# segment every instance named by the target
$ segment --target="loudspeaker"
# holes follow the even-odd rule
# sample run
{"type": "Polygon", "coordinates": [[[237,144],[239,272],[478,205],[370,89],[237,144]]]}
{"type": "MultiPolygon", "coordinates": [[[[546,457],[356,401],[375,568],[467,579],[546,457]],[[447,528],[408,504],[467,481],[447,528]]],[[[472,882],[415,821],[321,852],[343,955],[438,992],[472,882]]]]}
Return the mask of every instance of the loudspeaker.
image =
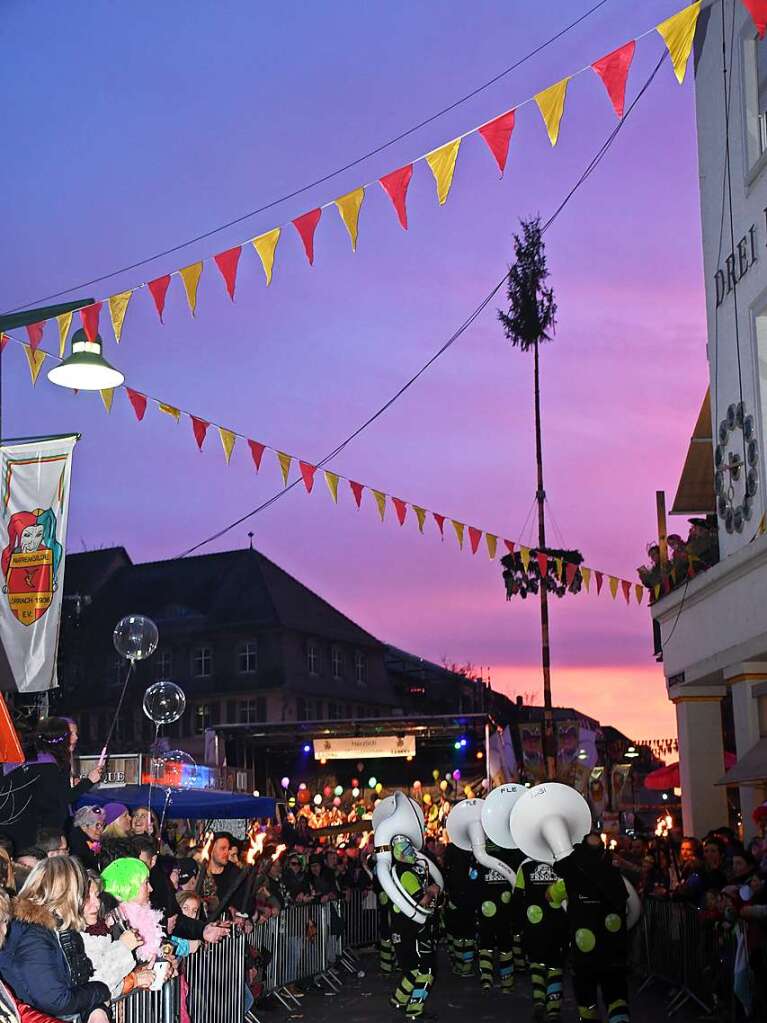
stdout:
{"type": "Polygon", "coordinates": [[[424,818],[420,806],[400,790],[378,802],[373,813],[372,824],[376,846],[387,845],[395,835],[402,835],[409,838],[417,850],[422,850],[424,843],[424,818]]]}
{"type": "Polygon", "coordinates": [[[509,849],[516,849],[517,845],[511,833],[510,822],[511,812],[518,801],[528,790],[522,785],[510,783],[496,787],[485,798],[481,813],[482,825],[487,836],[497,847],[509,849]]]}
{"type": "Polygon", "coordinates": [[[450,841],[459,848],[472,852],[477,862],[502,875],[513,887],[516,882],[516,872],[502,861],[488,854],[486,850],[486,836],[483,827],[483,817],[484,799],[466,799],[453,806],[447,818],[446,826],[450,841]]]}
{"type": "Polygon", "coordinates": [[[560,783],[548,782],[530,788],[516,803],[511,813],[510,825],[513,838],[519,848],[531,859],[552,864],[570,854],[574,845],[581,841],[591,829],[592,823],[591,812],[587,802],[575,789],[560,783]]]}

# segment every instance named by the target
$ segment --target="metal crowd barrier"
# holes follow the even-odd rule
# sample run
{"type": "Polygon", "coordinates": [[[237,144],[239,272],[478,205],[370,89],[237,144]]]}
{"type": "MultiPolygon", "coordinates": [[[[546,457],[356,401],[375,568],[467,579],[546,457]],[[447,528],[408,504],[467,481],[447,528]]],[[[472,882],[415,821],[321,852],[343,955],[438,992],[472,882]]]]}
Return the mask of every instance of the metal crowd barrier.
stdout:
{"type": "Polygon", "coordinates": [[[136,991],[127,997],[120,999],[113,1004],[114,1023],[178,1023],[180,1016],[180,978],[177,977],[163,985],[159,991],[136,991]]]}
{"type": "Polygon", "coordinates": [[[237,1023],[243,1018],[245,1003],[245,967],[247,947],[245,936],[240,932],[214,944],[205,944],[195,953],[183,960],[188,988],[186,1002],[191,1023],[237,1023]]]}

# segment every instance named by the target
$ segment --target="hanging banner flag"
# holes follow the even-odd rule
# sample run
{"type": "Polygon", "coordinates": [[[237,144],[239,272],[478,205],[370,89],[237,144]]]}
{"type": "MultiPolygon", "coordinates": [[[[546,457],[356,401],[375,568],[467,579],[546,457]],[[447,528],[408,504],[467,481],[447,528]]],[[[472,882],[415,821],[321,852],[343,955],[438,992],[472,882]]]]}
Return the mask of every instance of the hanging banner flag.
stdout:
{"type": "Polygon", "coordinates": [[[439,513],[433,512],[432,514],[435,521],[439,529],[441,535],[444,541],[444,530],[445,516],[439,513]]]}
{"type": "Polygon", "coordinates": [[[597,818],[601,818],[607,806],[607,801],[605,768],[600,766],[594,766],[591,771],[588,784],[588,800],[591,806],[593,816],[597,818]]]}
{"type": "Polygon", "coordinates": [[[3,690],[30,693],[43,692],[57,687],[56,666],[60,619],[64,590],[64,570],[72,452],[78,436],[71,436],[37,439],[0,446],[0,563],[2,567],[3,585],[0,594],[0,686],[3,690]]]}
{"type": "Polygon", "coordinates": [[[701,6],[700,0],[697,1],[670,18],[657,25],[657,30],[666,44],[677,80],[682,85],[686,73],[686,69],[694,38],[698,18],[701,6]]]}
{"type": "Polygon", "coordinates": [[[99,334],[99,323],[100,313],[102,306],[102,302],[97,302],[79,310],[86,337],[89,342],[94,342],[99,334]]]}
{"type": "Polygon", "coordinates": [[[42,351],[35,349],[28,345],[24,345],[24,349],[28,364],[33,385],[36,384],[37,379],[46,357],[46,353],[42,351]]]}
{"type": "Polygon", "coordinates": [[[527,572],[530,560],[530,549],[525,546],[520,546],[519,551],[520,558],[525,572],[527,572]]]}
{"type": "Polygon", "coordinates": [[[272,230],[252,239],[252,243],[260,259],[265,275],[267,286],[271,283],[276,247],[280,237],[281,231],[280,227],[272,230]]]}
{"type": "Polygon", "coordinates": [[[147,399],[144,395],[137,392],[130,388],[126,387],[125,391],[139,423],[144,417],[147,406],[147,399]]]}
{"type": "Polygon", "coordinates": [[[199,450],[202,451],[203,446],[210,423],[196,416],[190,416],[193,432],[199,450]]]}
{"type": "Polygon", "coordinates": [[[338,492],[339,476],[328,470],[324,470],[324,478],[333,502],[337,504],[338,498],[338,492]]]}
{"type": "Polygon", "coordinates": [[[214,260],[224,280],[227,291],[231,300],[234,300],[237,271],[238,265],[242,250],[242,246],[237,246],[214,256],[214,260]]]}
{"type": "Polygon", "coordinates": [[[32,324],[27,325],[25,329],[28,337],[30,348],[34,351],[36,351],[42,340],[46,320],[32,324]]]}
{"type": "Polygon", "coordinates": [[[337,739],[323,738],[313,740],[314,757],[319,760],[334,760],[370,758],[414,757],[416,753],[416,743],[414,734],[403,736],[361,736],[337,739]]]}
{"type": "Polygon", "coordinates": [[[523,768],[529,780],[537,782],[545,779],[545,764],[543,752],[543,737],[541,723],[519,724],[519,729],[523,760],[523,768]]]}
{"type": "Polygon", "coordinates": [[[171,278],[169,274],[149,282],[147,286],[153,299],[161,323],[163,322],[163,318],[166,296],[171,278]]]}
{"type": "Polygon", "coordinates": [[[469,533],[470,545],[471,553],[476,555],[482,534],[482,531],[476,527],[470,526],[468,531],[469,533]]]}
{"type": "Polygon", "coordinates": [[[437,194],[440,205],[445,205],[452,183],[458,151],[462,140],[458,138],[427,154],[425,158],[433,174],[437,189],[437,194]]]}
{"type": "Polygon", "coordinates": [[[751,16],[760,39],[763,40],[767,29],[767,0],[743,0],[744,5],[751,16]]]}
{"type": "Polygon", "coordinates": [[[265,445],[250,439],[248,441],[249,448],[257,471],[257,473],[260,469],[263,455],[266,449],[265,445]]]}
{"type": "Polygon", "coordinates": [[[413,164],[408,164],[380,178],[379,182],[384,190],[391,200],[403,229],[407,230],[408,226],[406,203],[407,190],[413,173],[413,164]]]}
{"type": "Polygon", "coordinates": [[[644,590],[644,586],[641,584],[635,584],[635,593],[637,604],[641,604],[643,596],[644,590]]]}
{"type": "Polygon", "coordinates": [[[383,492],[376,490],[371,490],[375,499],[381,521],[383,522],[385,517],[386,501],[386,496],[383,492]]]}
{"type": "Polygon", "coordinates": [[[393,497],[392,502],[394,506],[396,516],[400,526],[404,525],[407,512],[407,503],[397,498],[393,497]]]}
{"type": "Polygon", "coordinates": [[[419,532],[423,535],[426,516],[426,509],[419,506],[413,505],[413,509],[417,520],[419,532]]]}
{"type": "Polygon", "coordinates": [[[199,282],[203,271],[203,262],[198,262],[182,268],[179,272],[180,277],[181,276],[189,308],[193,317],[196,313],[197,295],[199,282]]]}
{"type": "Polygon", "coordinates": [[[292,459],[291,455],[278,451],[277,455],[282,475],[284,486],[287,486],[292,459]]]}
{"type": "Polygon", "coordinates": [[[349,482],[357,508],[360,508],[362,499],[363,485],[351,480],[349,482]]]}
{"type": "Polygon", "coordinates": [[[109,297],[108,302],[110,317],[116,342],[119,343],[126,314],[129,302],[133,293],[132,289],[109,297]]]}
{"type": "Polygon", "coordinates": [[[563,113],[569,76],[555,84],[536,94],[534,98],[544,121],[552,147],[556,145],[558,140],[560,124],[563,113]]]}
{"type": "Polygon", "coordinates": [[[496,558],[497,546],[497,536],[486,532],[485,535],[487,549],[490,560],[494,560],[496,558]]]}
{"type": "Polygon", "coordinates": [[[59,356],[63,359],[65,355],[67,337],[71,326],[73,312],[69,311],[57,317],[57,322],[59,333],[59,356]]]}
{"type": "Polygon", "coordinates": [[[630,602],[630,597],[631,583],[625,580],[621,580],[621,587],[627,604],[631,603],[630,602]]]}
{"type": "Polygon", "coordinates": [[[498,166],[501,176],[504,172],[508,154],[508,150],[515,123],[515,111],[511,110],[480,127],[478,132],[487,145],[498,166]]]}
{"type": "Polygon", "coordinates": [[[299,470],[307,493],[311,493],[313,488],[315,474],[317,470],[316,467],[304,461],[299,460],[299,470]]]}
{"type": "Polygon", "coordinates": [[[459,547],[462,551],[463,548],[464,532],[464,524],[455,520],[451,519],[451,523],[455,532],[458,541],[459,547]]]}
{"type": "Polygon", "coordinates": [[[111,413],[111,409],[114,395],[114,388],[108,388],[106,389],[101,389],[99,392],[101,399],[107,414],[111,413]]]}
{"type": "Polygon", "coordinates": [[[543,578],[547,575],[548,569],[548,558],[546,554],[542,552],[537,552],[536,558],[541,578],[543,578]]]}
{"type": "Polygon", "coordinates": [[[322,213],[321,209],[317,208],[292,221],[301,239],[309,264],[313,266],[314,252],[314,234],[322,213]]]}
{"type": "Polygon", "coordinates": [[[591,574],[592,570],[587,567],[581,566],[580,570],[584,585],[587,592],[589,592],[590,588],[591,574]]]}
{"type": "Polygon", "coordinates": [[[235,446],[236,436],[231,430],[219,426],[218,431],[224,452],[226,463],[229,464],[234,447],[235,446]]]}
{"type": "Polygon", "coordinates": [[[158,410],[174,419],[178,423],[180,419],[181,413],[179,409],[165,403],[158,403],[158,410]]]}
{"type": "Polygon", "coordinates": [[[596,583],[597,595],[600,594],[603,583],[603,573],[599,571],[594,572],[596,583]]]}
{"type": "Polygon", "coordinates": [[[351,239],[353,251],[356,251],[360,210],[365,196],[365,188],[359,188],[333,201],[334,202],[351,239]]]}
{"type": "Polygon", "coordinates": [[[623,117],[625,104],[625,95],[628,73],[635,53],[636,43],[632,40],[593,63],[591,67],[600,78],[605,86],[608,96],[619,119],[623,117]]]}
{"type": "Polygon", "coordinates": [[[609,589],[613,599],[616,598],[619,582],[617,578],[613,576],[609,576],[609,589]]]}

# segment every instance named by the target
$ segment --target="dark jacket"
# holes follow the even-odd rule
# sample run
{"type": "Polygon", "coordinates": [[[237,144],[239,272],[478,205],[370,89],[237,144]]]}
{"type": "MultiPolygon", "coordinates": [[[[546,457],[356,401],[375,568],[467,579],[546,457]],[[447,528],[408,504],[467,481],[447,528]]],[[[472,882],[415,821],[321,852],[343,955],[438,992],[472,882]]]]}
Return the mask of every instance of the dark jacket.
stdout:
{"type": "Polygon", "coordinates": [[[53,828],[65,831],[70,818],[70,805],[94,786],[86,778],[76,786],[71,787],[69,772],[51,760],[50,762],[30,761],[13,770],[3,778],[0,784],[0,796],[5,800],[6,817],[12,819],[12,823],[3,824],[3,832],[14,840],[16,851],[34,845],[38,831],[44,828],[53,828]]]}
{"type": "Polygon", "coordinates": [[[95,1008],[108,1002],[111,995],[106,985],[100,982],[89,982],[77,985],[73,979],[59,939],[53,914],[48,910],[24,898],[16,898],[13,903],[13,915],[5,943],[0,951],[0,976],[13,991],[17,998],[46,1013],[59,1017],[81,1014],[86,1017],[95,1008]]]}
{"type": "MultiPolygon", "coordinates": [[[[100,852],[95,852],[91,847],[92,842],[81,828],[72,827],[68,837],[70,855],[76,857],[86,868],[99,872],[101,871],[101,856],[100,852]]],[[[98,843],[99,851],[101,843],[98,843]]]]}

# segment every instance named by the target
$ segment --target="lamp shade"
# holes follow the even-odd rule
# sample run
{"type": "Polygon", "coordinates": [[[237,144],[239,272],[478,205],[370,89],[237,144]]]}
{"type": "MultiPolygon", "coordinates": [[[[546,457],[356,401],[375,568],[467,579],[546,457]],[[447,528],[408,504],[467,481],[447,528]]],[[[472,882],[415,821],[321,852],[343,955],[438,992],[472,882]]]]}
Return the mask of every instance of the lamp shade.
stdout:
{"type": "Polygon", "coordinates": [[[73,334],[71,345],[71,354],[58,365],[53,367],[47,374],[51,383],[76,390],[102,390],[120,386],[124,381],[124,375],[105,360],[102,354],[102,339],[98,334],[92,342],[88,340],[84,330],[80,329],[73,334]]]}

